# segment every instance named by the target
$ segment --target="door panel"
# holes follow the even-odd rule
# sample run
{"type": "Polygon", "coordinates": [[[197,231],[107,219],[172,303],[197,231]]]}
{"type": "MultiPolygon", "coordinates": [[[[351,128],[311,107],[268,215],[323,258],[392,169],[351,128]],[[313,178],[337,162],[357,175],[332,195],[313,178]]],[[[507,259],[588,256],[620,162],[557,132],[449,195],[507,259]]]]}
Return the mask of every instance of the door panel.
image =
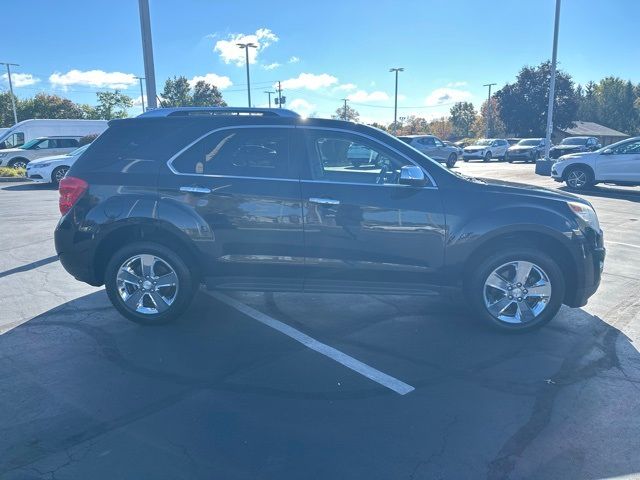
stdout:
{"type": "Polygon", "coordinates": [[[183,225],[182,230],[194,240],[202,256],[208,285],[218,288],[240,288],[264,290],[302,290],[304,267],[302,212],[298,174],[288,159],[289,129],[226,129],[213,134],[183,153],[171,164],[178,171],[160,174],[160,217],[181,211],[178,217],[193,219],[183,225]],[[186,174],[189,168],[202,173],[186,174]]]}
{"type": "Polygon", "coordinates": [[[598,180],[608,181],[640,182],[640,141],[632,141],[613,148],[612,154],[599,154],[596,161],[596,176],[598,180]]]}

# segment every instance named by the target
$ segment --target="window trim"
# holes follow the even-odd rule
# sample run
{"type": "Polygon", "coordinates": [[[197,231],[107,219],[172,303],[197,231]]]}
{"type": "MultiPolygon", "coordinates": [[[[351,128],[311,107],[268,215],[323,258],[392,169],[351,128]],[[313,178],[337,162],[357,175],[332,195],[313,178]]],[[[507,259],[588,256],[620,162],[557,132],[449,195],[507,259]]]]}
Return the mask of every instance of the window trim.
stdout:
{"type": "MultiPolygon", "coordinates": [[[[173,174],[183,176],[195,176],[215,178],[223,178],[244,179],[257,180],[255,179],[266,180],[273,180],[282,181],[299,182],[300,179],[269,177],[243,176],[237,175],[229,175],[197,173],[183,173],[176,170],[172,165],[173,161],[190,148],[207,137],[217,132],[236,129],[275,128],[294,129],[295,125],[241,125],[237,126],[231,126],[216,128],[205,133],[180,150],[167,160],[166,165],[173,174]]],[[[291,161],[290,154],[288,161],[291,161]]],[[[288,147],[291,148],[291,142],[288,147]]]]}

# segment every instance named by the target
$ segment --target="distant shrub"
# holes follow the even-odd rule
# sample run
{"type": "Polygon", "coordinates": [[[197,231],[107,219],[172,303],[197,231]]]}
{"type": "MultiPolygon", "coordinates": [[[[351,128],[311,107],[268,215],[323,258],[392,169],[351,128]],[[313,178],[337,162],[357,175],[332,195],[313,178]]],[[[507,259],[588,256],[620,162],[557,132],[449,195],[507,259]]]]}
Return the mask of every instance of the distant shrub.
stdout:
{"type": "Polygon", "coordinates": [[[0,167],[0,177],[24,177],[26,173],[26,170],[22,168],[4,167],[0,167]]]}
{"type": "Polygon", "coordinates": [[[98,134],[90,134],[83,137],[79,140],[79,146],[83,146],[92,143],[98,136],[98,134]]]}

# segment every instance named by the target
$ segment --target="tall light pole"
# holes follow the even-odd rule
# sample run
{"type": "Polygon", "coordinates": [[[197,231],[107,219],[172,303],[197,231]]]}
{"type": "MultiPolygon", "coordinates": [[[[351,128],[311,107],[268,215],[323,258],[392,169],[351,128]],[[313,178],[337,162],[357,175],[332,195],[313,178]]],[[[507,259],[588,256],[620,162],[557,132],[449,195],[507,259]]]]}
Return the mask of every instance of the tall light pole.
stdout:
{"type": "Polygon", "coordinates": [[[395,72],[395,91],[394,114],[394,122],[393,124],[394,126],[393,130],[394,136],[397,132],[397,116],[398,94],[398,73],[404,71],[404,68],[394,67],[396,68],[390,68],[389,72],[395,72]]]}
{"type": "Polygon", "coordinates": [[[134,77],[137,78],[139,80],[140,86],[141,99],[142,111],[144,114],[145,110],[144,96],[143,87],[143,80],[146,78],[142,77],[134,77]]]}
{"type": "Polygon", "coordinates": [[[18,123],[16,106],[15,101],[12,84],[12,80],[11,75],[10,66],[20,66],[17,64],[4,62],[0,62],[0,65],[5,65],[7,70],[7,74],[12,104],[14,119],[14,124],[18,123]]]}
{"type": "Polygon", "coordinates": [[[150,22],[149,5],[148,0],[139,0],[139,11],[141,28],[143,52],[144,65],[146,84],[148,108],[153,109],[157,108],[157,100],[155,80],[155,71],[154,66],[152,42],[150,22]]]}
{"type": "Polygon", "coordinates": [[[254,43],[237,43],[238,47],[245,50],[246,69],[247,85],[248,102],[248,106],[251,107],[251,94],[250,83],[249,60],[249,48],[258,48],[254,43]]]}
{"type": "Polygon", "coordinates": [[[551,138],[553,127],[553,114],[555,91],[556,73],[557,53],[557,49],[559,29],[559,23],[561,0],[556,0],[554,31],[553,45],[550,82],[546,132],[544,152],[545,153],[544,157],[547,162],[549,159],[549,153],[551,138]]]}
{"type": "Polygon", "coordinates": [[[488,87],[488,91],[487,112],[487,120],[486,133],[486,137],[489,138],[491,133],[492,120],[491,97],[491,88],[497,84],[495,83],[488,83],[490,84],[485,84],[482,86],[488,87]]]}
{"type": "Polygon", "coordinates": [[[348,100],[347,98],[343,98],[344,105],[343,110],[343,120],[346,121],[347,121],[347,104],[348,100]]]}
{"type": "Polygon", "coordinates": [[[274,91],[264,91],[268,96],[268,103],[270,109],[271,107],[271,95],[277,93],[274,91]]]}

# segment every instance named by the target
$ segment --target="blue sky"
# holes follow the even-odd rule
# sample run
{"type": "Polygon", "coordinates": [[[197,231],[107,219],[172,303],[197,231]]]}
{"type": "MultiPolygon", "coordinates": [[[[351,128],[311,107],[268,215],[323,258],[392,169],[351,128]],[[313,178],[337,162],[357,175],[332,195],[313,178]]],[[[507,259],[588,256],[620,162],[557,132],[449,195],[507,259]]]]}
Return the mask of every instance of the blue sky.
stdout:
{"type": "MultiPolygon", "coordinates": [[[[468,99],[478,106],[486,97],[485,83],[496,82],[498,87],[513,80],[523,64],[535,65],[550,57],[555,0],[455,0],[377,1],[352,0],[296,1],[150,0],[150,5],[158,92],[169,75],[184,75],[190,79],[201,77],[219,86],[229,105],[246,106],[245,66],[235,42],[246,37],[261,44],[251,65],[253,104],[266,106],[267,94],[277,80],[282,80],[289,107],[303,113],[329,117],[347,96],[365,121],[393,121],[393,77],[388,68],[397,66],[406,68],[400,75],[399,116],[419,115],[431,118],[447,113],[452,102],[468,99]]],[[[138,99],[140,87],[134,77],[143,75],[137,0],[86,1],[64,0],[49,2],[34,0],[14,0],[3,4],[3,46],[0,60],[21,64],[15,70],[16,95],[23,97],[42,91],[60,94],[79,102],[95,103],[95,91],[117,87],[138,99]]],[[[640,83],[640,44],[637,40],[637,20],[640,16],[640,0],[563,0],[559,47],[559,65],[580,84],[612,74],[640,83]]],[[[130,113],[137,114],[141,107],[134,107],[130,113]]],[[[0,88],[8,87],[3,77],[0,88]]]]}

